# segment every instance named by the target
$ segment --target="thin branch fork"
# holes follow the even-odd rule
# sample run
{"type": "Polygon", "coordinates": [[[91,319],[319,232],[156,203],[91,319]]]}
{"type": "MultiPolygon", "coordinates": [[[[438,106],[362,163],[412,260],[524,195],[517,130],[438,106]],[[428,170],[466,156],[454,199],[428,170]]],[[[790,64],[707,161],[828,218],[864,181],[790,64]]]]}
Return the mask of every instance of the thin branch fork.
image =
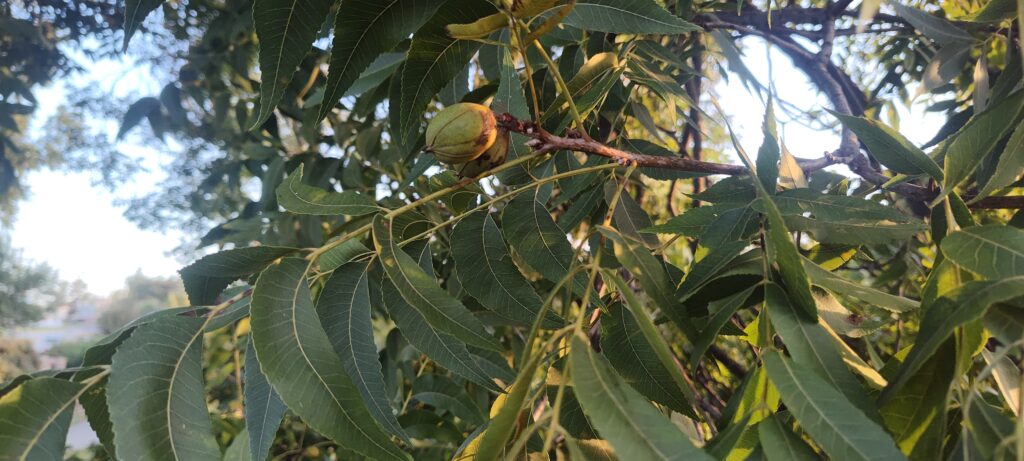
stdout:
{"type": "MultiPolygon", "coordinates": [[[[716,175],[727,175],[731,176],[749,174],[747,168],[741,165],[715,163],[679,156],[659,156],[636,153],[612,147],[594,140],[586,138],[574,130],[568,130],[566,136],[559,136],[548,132],[531,121],[521,120],[507,113],[496,114],[497,125],[511,132],[518,133],[531,138],[526,144],[536,152],[554,152],[562,150],[579,152],[606,157],[622,164],[636,164],[637,166],[716,175]]],[[[835,164],[848,163],[851,170],[868,182],[879,186],[892,179],[872,169],[867,163],[867,158],[861,155],[851,158],[827,152],[823,157],[816,159],[803,159],[797,160],[805,173],[814,172],[835,164]]],[[[985,209],[1024,209],[1024,196],[1002,196],[1000,197],[988,197],[971,205],[972,208],[985,209]]],[[[914,200],[929,201],[937,195],[937,191],[914,184],[899,184],[886,190],[914,200]]]]}

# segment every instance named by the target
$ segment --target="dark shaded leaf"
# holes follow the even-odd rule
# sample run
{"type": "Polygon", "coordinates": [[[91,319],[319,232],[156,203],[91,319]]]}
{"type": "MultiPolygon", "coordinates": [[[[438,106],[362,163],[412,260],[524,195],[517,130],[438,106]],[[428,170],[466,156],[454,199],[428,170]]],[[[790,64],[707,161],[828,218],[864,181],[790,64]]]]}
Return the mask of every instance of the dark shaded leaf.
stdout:
{"type": "Polygon", "coordinates": [[[622,459],[664,460],[681,459],[700,461],[710,461],[714,459],[692,445],[686,436],[682,433],[641,395],[630,387],[617,376],[605,359],[592,350],[585,340],[577,336],[572,336],[569,357],[575,393],[585,412],[598,432],[612,444],[618,457],[622,459]]]}
{"type": "MultiPolygon", "coordinates": [[[[458,276],[463,288],[485,307],[503,316],[526,325],[532,324],[539,314],[543,301],[522,275],[513,263],[500,231],[489,214],[478,211],[459,222],[451,236],[451,251],[456,263],[458,276]]],[[[545,328],[557,328],[565,322],[549,311],[543,324],[545,328]]]]}
{"type": "Polygon", "coordinates": [[[256,453],[251,459],[262,459],[269,455],[269,450],[287,408],[267,381],[261,370],[252,341],[249,341],[245,353],[244,378],[244,395],[246,428],[244,432],[249,454],[256,453]]]}
{"type": "Polygon", "coordinates": [[[202,258],[179,271],[191,304],[196,305],[210,305],[215,304],[219,295],[229,284],[238,279],[258,272],[274,261],[297,250],[292,248],[265,246],[256,246],[222,251],[202,258]]]}
{"type": "Polygon", "coordinates": [[[253,11],[253,21],[259,42],[259,60],[261,77],[259,112],[251,125],[252,129],[261,126],[270,116],[284,95],[285,91],[301,61],[310,50],[327,17],[334,2],[330,0],[259,0],[254,2],[253,11]]]}
{"type": "Polygon", "coordinates": [[[463,304],[452,297],[438,285],[433,275],[427,273],[406,253],[397,247],[391,236],[391,224],[378,215],[374,218],[373,229],[373,239],[383,267],[389,278],[409,305],[416,309],[427,321],[431,327],[452,335],[469,344],[497,351],[501,349],[496,339],[487,332],[483,324],[473,316],[463,304]]]}
{"type": "Polygon", "coordinates": [[[330,62],[324,96],[324,102],[321,106],[318,118],[323,119],[341,97],[346,94],[361,75],[379,55],[394,48],[399,42],[405,39],[433,15],[441,2],[428,0],[346,0],[336,15],[330,62]]]}
{"type": "Polygon", "coordinates": [[[288,258],[262,272],[253,294],[251,319],[252,337],[262,370],[281,398],[294,412],[318,431],[331,438],[346,448],[380,459],[406,460],[410,458],[392,443],[387,433],[374,420],[332,346],[317,316],[305,277],[307,261],[288,258]]]}

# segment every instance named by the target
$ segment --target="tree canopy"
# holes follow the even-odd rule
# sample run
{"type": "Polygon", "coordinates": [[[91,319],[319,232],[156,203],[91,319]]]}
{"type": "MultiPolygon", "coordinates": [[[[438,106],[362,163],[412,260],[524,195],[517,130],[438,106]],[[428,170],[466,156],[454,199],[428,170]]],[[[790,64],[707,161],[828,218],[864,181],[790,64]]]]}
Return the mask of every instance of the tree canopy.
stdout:
{"type": "MultiPolygon", "coordinates": [[[[171,141],[180,149],[159,192],[132,200],[128,215],[145,227],[177,226],[201,233],[199,249],[217,249],[180,270],[189,305],[153,311],[121,327],[89,349],[80,367],[21,376],[0,389],[0,459],[61,459],[74,405],[80,402],[103,447],[96,456],[136,460],[274,459],[837,459],[1022,459],[1024,448],[1020,386],[1024,311],[1024,198],[1016,194],[1024,164],[1021,24],[1024,1],[881,1],[435,0],[127,0],[115,16],[104,1],[67,11],[65,2],[36,0],[5,7],[3,20],[29,30],[73,28],[26,44],[0,36],[1,51],[46,48],[67,39],[100,53],[123,49],[159,64],[173,79],[121,109],[117,136],[171,141]],[[759,80],[742,48],[758,40],[789,59],[768,64],[799,69],[829,106],[809,107],[777,97],[778,82],[759,80]],[[763,102],[761,131],[736,134],[713,89],[722,79],[737,79],[763,102]],[[779,135],[778,114],[840,135],[819,158],[794,158],[779,135]],[[913,102],[946,117],[932,140],[918,145],[899,132],[899,111],[913,102]],[[756,152],[744,151],[739,135],[762,141],[756,152]]],[[[0,52],[0,147],[8,165],[37,86],[61,65],[45,63],[41,77],[21,72],[0,52]]],[[[41,140],[95,153],[111,142],[78,118],[111,111],[111,101],[83,96],[53,123],[81,127],[82,144],[54,129],[41,140]]],[[[15,184],[19,170],[0,162],[0,186],[15,184]]]]}

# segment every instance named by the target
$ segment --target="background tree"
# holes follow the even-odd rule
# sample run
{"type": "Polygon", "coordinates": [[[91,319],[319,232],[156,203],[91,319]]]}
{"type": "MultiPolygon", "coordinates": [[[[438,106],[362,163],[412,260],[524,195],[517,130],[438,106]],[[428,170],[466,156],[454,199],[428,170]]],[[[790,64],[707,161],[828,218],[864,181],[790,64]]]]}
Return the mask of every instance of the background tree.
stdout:
{"type": "Polygon", "coordinates": [[[134,36],[154,37],[143,53],[163,52],[178,75],[161,90],[126,107],[119,134],[173,138],[183,150],[161,192],[133,201],[131,215],[143,225],[177,224],[204,233],[199,245],[221,248],[180,271],[191,306],[155,311],[113,332],[88,351],[80,369],[18,378],[0,396],[0,453],[16,459],[57,457],[74,401],[82,403],[108,455],[122,459],[206,459],[287,456],[388,459],[558,459],[757,459],[1017,459],[1024,454],[1020,396],[1024,231],[1020,230],[1021,118],[1024,111],[1017,2],[895,2],[812,1],[771,4],[637,0],[479,0],[126,2],[124,45],[134,36]],[[743,37],[756,37],[787,56],[829,102],[829,108],[804,108],[776,98],[770,82],[758,82],[738,49],[743,37]],[[709,87],[718,75],[740,79],[765,101],[762,143],[756,154],[744,152],[709,87]],[[932,141],[918,147],[890,126],[913,81],[948,119],[932,141]],[[841,132],[840,142],[820,158],[795,159],[777,137],[777,111],[841,132]],[[433,134],[459,125],[442,140],[461,139],[507,161],[479,166],[479,174],[435,161],[447,144],[433,134]],[[430,121],[459,119],[457,102],[488,105],[478,122],[427,127],[430,121]],[[288,409],[299,424],[280,425],[288,409]]]}

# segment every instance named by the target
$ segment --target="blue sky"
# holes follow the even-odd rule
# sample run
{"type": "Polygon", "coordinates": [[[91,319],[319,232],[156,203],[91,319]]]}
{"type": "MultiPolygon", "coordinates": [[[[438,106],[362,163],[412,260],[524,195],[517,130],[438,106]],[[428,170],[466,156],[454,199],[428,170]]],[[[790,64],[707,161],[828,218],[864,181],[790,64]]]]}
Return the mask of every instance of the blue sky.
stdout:
{"type": "MultiPolygon", "coordinates": [[[[157,232],[140,230],[122,216],[123,209],[114,205],[115,199],[142,193],[157,185],[162,177],[159,165],[165,160],[158,151],[133,143],[130,136],[120,146],[123,152],[139,159],[150,171],[141,174],[114,194],[99,186],[92,186],[88,173],[68,173],[43,170],[35,172],[23,179],[31,189],[31,196],[21,203],[12,232],[13,246],[23,249],[26,258],[51,264],[65,280],[82,279],[93,293],[103,295],[122,287],[125,278],[139,270],[149,276],[171,276],[187,262],[178,261],[169,254],[181,241],[182,235],[173,229],[157,232]]],[[[719,85],[715,91],[725,111],[733,116],[731,122],[747,152],[755,152],[761,141],[760,127],[764,110],[762,102],[746,90],[734,75],[729,83],[719,85]]],[[[89,77],[105,83],[103,89],[113,94],[139,97],[159,93],[161,82],[127,62],[105,61],[90,66],[89,77]]],[[[788,58],[774,51],[772,60],[775,86],[781,98],[799,107],[808,108],[828,107],[827,102],[799,71],[792,69],[788,58]]],[[[809,129],[780,115],[780,131],[790,151],[797,157],[814,158],[837,146],[838,138],[835,133],[809,129]]],[[[919,145],[931,138],[943,121],[941,116],[923,113],[924,103],[919,102],[909,110],[901,110],[902,133],[919,145]]],[[[761,82],[769,81],[767,55],[762,41],[747,39],[744,44],[748,65],[761,82]]],[[[65,98],[60,83],[38,92],[41,107],[34,116],[33,126],[41,124],[65,98]]],[[[114,137],[117,127],[111,126],[110,137],[114,137]]]]}

